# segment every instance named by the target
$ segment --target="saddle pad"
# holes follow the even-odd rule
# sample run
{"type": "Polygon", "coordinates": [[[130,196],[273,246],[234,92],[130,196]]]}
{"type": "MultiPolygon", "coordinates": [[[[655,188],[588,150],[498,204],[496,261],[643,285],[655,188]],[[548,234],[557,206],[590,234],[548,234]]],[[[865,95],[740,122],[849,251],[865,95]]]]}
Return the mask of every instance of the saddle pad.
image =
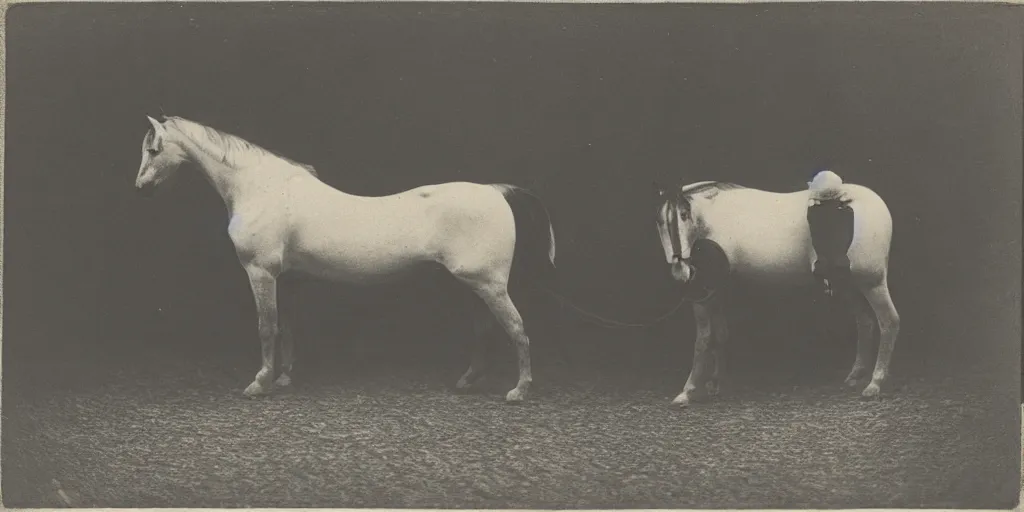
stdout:
{"type": "Polygon", "coordinates": [[[707,239],[699,239],[693,243],[691,260],[695,271],[694,278],[683,286],[683,294],[688,300],[701,301],[707,299],[713,293],[726,285],[730,272],[730,266],[727,256],[722,248],[714,241],[707,239]]]}
{"type": "Polygon", "coordinates": [[[847,254],[853,240],[854,222],[854,213],[848,201],[838,200],[811,201],[807,211],[807,220],[809,225],[812,245],[817,255],[818,260],[814,263],[813,273],[824,278],[850,272],[850,262],[847,254]]]}

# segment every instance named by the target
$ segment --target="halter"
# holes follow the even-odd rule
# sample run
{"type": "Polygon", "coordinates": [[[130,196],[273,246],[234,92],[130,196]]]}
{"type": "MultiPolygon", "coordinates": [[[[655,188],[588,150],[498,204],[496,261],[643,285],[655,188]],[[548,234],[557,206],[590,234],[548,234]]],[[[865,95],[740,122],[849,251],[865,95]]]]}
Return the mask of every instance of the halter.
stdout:
{"type": "Polygon", "coordinates": [[[729,273],[728,262],[724,252],[720,246],[712,240],[700,237],[691,244],[689,257],[682,257],[682,245],[679,230],[679,202],[687,199],[679,197],[674,201],[670,201],[667,205],[669,216],[667,224],[672,251],[671,259],[672,263],[686,264],[690,270],[690,278],[683,286],[685,299],[691,302],[704,303],[715,297],[729,273]],[[724,267],[716,263],[724,258],[724,267]]]}
{"type": "Polygon", "coordinates": [[[673,263],[684,263],[692,267],[691,258],[684,258],[681,254],[682,250],[679,232],[679,225],[678,204],[674,201],[668,203],[668,208],[670,215],[668,226],[670,242],[672,246],[673,252],[671,259],[673,263]]]}

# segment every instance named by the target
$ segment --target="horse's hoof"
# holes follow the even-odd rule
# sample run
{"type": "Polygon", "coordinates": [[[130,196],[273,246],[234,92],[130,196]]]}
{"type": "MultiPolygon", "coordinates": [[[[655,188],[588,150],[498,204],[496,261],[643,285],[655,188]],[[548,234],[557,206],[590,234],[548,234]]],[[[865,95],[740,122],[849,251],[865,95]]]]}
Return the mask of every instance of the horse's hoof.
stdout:
{"type": "Polygon", "coordinates": [[[523,402],[525,398],[525,392],[524,392],[517,388],[516,388],[508,392],[506,396],[506,403],[511,404],[519,404],[523,402]]]}
{"type": "Polygon", "coordinates": [[[672,400],[671,405],[681,408],[685,408],[690,406],[693,402],[690,397],[683,393],[678,396],[672,400]]]}
{"type": "Polygon", "coordinates": [[[257,382],[253,381],[243,392],[243,395],[250,398],[254,398],[268,395],[270,392],[270,390],[265,388],[257,382]]]}
{"type": "Polygon", "coordinates": [[[458,390],[467,390],[471,388],[477,382],[478,378],[471,378],[465,375],[458,380],[455,386],[458,390]]]}
{"type": "Polygon", "coordinates": [[[849,387],[856,387],[859,383],[863,381],[866,373],[866,368],[853,368],[845,379],[844,384],[849,387]]]}
{"type": "Polygon", "coordinates": [[[290,386],[292,382],[290,376],[286,374],[281,374],[275,382],[275,386],[284,387],[290,386]]]}
{"type": "Polygon", "coordinates": [[[872,382],[865,388],[861,394],[861,397],[866,400],[876,399],[880,398],[880,386],[876,383],[872,382]]]}

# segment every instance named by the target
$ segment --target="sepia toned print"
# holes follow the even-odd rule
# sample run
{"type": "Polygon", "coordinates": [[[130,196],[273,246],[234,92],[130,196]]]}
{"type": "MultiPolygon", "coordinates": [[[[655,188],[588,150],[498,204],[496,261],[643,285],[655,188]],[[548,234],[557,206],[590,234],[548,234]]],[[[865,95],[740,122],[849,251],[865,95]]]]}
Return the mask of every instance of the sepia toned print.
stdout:
{"type": "Polygon", "coordinates": [[[15,4],[5,14],[2,495],[4,507],[263,507],[509,509],[1013,508],[1020,491],[1021,28],[1018,9],[1000,4],[870,4],[180,3],[15,4]]]}

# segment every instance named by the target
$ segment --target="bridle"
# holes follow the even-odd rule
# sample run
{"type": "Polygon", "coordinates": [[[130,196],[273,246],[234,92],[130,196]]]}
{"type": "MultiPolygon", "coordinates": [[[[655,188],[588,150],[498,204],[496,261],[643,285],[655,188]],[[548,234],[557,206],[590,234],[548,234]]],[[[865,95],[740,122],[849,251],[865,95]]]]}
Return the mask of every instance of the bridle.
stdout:
{"type": "Polygon", "coordinates": [[[683,263],[689,266],[693,269],[692,256],[685,258],[681,255],[682,252],[681,241],[679,233],[679,218],[678,205],[674,200],[667,203],[668,225],[669,237],[673,252],[671,258],[673,263],[683,263]]]}
{"type": "Polygon", "coordinates": [[[687,257],[682,257],[682,246],[679,227],[681,202],[688,202],[686,197],[678,197],[670,200],[666,203],[666,227],[669,232],[669,238],[672,250],[671,264],[684,264],[689,267],[690,275],[684,286],[700,295],[688,298],[689,302],[704,303],[714,298],[718,291],[717,287],[711,287],[711,283],[705,282],[708,276],[713,276],[713,272],[699,279],[697,275],[699,271],[693,260],[701,252],[700,240],[691,244],[691,256],[687,257]]]}

